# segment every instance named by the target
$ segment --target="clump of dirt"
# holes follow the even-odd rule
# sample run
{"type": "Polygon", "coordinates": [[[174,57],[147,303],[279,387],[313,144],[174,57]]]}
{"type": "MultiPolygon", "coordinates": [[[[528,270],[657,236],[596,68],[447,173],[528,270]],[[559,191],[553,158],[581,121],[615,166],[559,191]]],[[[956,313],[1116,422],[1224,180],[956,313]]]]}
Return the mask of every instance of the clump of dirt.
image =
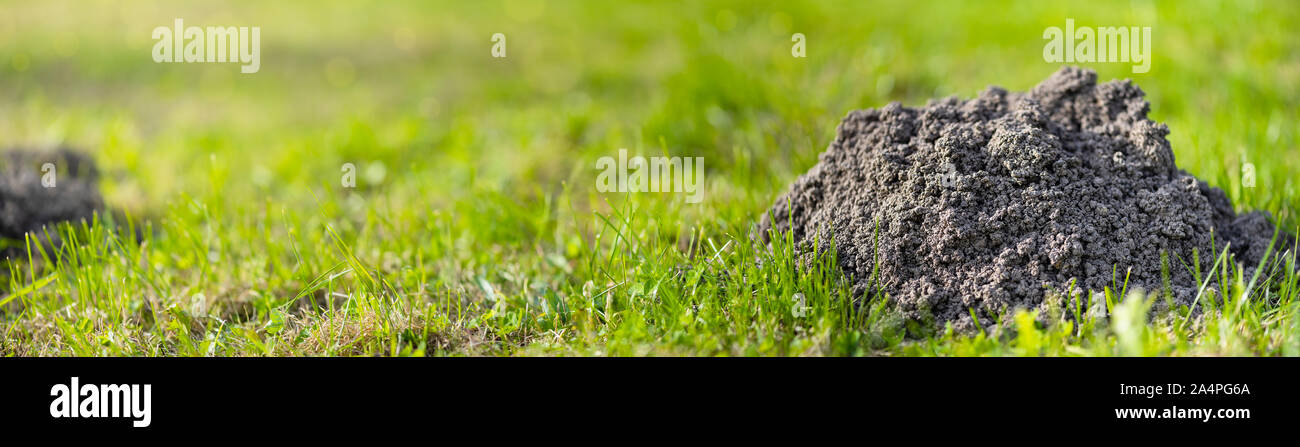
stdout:
{"type": "Polygon", "coordinates": [[[974,100],[936,99],[919,109],[893,103],[879,109],[853,111],[839,124],[837,137],[812,169],[800,177],[763,217],[759,228],[766,238],[770,229],[789,231],[802,247],[834,238],[842,268],[855,279],[855,294],[866,291],[878,257],[880,284],[913,319],[927,315],[969,330],[972,309],[986,325],[1007,309],[1039,307],[1051,291],[1065,292],[1073,280],[1074,289],[1099,291],[1132,270],[1127,287],[1170,291],[1178,304],[1190,304],[1199,286],[1182,263],[1191,263],[1193,247],[1198,249],[1204,271],[1214,259],[1211,238],[1220,250],[1229,242],[1237,261],[1257,265],[1275,232],[1267,212],[1236,214],[1224,193],[1176,167],[1166,125],[1150,121],[1143,91],[1128,80],[1097,84],[1095,72],[1067,66],[1025,94],[990,86],[974,100]],[[1163,289],[1162,252],[1166,252],[1170,287],[1163,289]]]}
{"type": "Polygon", "coordinates": [[[0,238],[11,239],[7,247],[12,248],[14,242],[21,246],[25,234],[33,233],[45,241],[44,226],[63,221],[88,220],[104,206],[97,185],[98,171],[90,158],[71,150],[40,151],[12,149],[0,154],[0,238]]]}

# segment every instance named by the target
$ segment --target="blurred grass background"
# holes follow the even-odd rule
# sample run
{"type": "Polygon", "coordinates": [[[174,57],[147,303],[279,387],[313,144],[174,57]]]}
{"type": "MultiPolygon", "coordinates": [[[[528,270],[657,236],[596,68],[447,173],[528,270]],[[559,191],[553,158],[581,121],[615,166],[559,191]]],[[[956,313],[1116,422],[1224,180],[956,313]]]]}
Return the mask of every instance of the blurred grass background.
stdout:
{"type": "MultiPolygon", "coordinates": [[[[1111,1],[1067,2],[553,2],[514,0],[473,2],[41,1],[0,4],[0,146],[71,145],[91,153],[107,174],[102,183],[108,205],[154,224],[144,255],[149,273],[130,273],[108,260],[62,272],[69,280],[32,296],[42,310],[9,321],[133,322],[139,309],[177,304],[198,314],[239,315],[257,326],[274,323],[275,305],[302,295],[320,276],[354,260],[391,280],[405,297],[451,296],[470,305],[503,293],[529,302],[531,284],[545,284],[561,295],[578,294],[586,282],[619,284],[606,273],[576,261],[601,251],[591,245],[602,221],[591,212],[613,213],[625,205],[643,217],[634,236],[647,252],[674,246],[678,254],[661,262],[700,262],[690,251],[708,239],[738,238],[796,176],[813,165],[847,111],[900,101],[911,106],[942,96],[971,97],[990,84],[1025,91],[1058,68],[1042,59],[1043,29],[1073,18],[1078,26],[1153,26],[1152,61],[1149,73],[1133,74],[1129,63],[1089,64],[1102,80],[1131,78],[1146,91],[1154,120],[1167,123],[1179,166],[1227,191],[1239,209],[1267,209],[1289,229],[1296,226],[1300,98],[1300,5],[1292,1],[1186,2],[1111,1]],[[623,147],[639,153],[705,157],[705,202],[690,206],[671,194],[596,194],[594,161],[623,147]],[[261,71],[242,75],[237,64],[154,64],[151,30],[179,18],[190,26],[261,26],[261,71]],[[359,166],[357,190],[338,187],[343,163],[359,166]],[[491,58],[492,34],[507,35],[508,58],[491,58]],[[792,33],[807,36],[807,58],[791,58],[792,33]],[[1256,165],[1256,188],[1241,187],[1241,164],[1256,165]],[[107,297],[110,304],[76,304],[87,295],[107,297]]],[[[18,353],[68,353],[32,323],[18,353]]],[[[537,341],[536,330],[503,345],[505,351],[537,341]]],[[[148,337],[150,323],[140,321],[122,337],[148,337]]]]}

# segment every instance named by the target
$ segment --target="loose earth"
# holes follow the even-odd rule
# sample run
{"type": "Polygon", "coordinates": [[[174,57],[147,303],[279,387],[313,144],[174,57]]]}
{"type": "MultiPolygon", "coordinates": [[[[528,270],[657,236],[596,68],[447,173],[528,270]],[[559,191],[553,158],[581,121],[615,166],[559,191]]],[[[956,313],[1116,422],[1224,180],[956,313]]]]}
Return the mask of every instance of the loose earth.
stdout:
{"type": "Polygon", "coordinates": [[[1041,307],[1048,296],[1079,296],[1128,279],[1128,288],[1167,291],[1177,304],[1191,304],[1199,286],[1188,269],[1195,248],[1204,272],[1227,243],[1236,262],[1257,265],[1275,233],[1267,212],[1236,214],[1226,195],[1176,166],[1166,125],[1148,120],[1149,105],[1142,90],[1128,80],[1097,84],[1094,71],[1066,66],[1025,94],[990,86],[976,98],[931,100],[925,107],[913,108],[894,103],[879,109],[853,111],[838,125],[837,136],[820,158],[764,215],[759,228],[767,238],[770,230],[789,231],[802,248],[833,239],[843,270],[853,278],[856,295],[866,292],[878,262],[878,283],[909,317],[951,322],[959,329],[971,329],[974,314],[984,328],[1011,309],[1041,307]],[[1162,251],[1168,268],[1169,288],[1163,287],[1162,251]]]}

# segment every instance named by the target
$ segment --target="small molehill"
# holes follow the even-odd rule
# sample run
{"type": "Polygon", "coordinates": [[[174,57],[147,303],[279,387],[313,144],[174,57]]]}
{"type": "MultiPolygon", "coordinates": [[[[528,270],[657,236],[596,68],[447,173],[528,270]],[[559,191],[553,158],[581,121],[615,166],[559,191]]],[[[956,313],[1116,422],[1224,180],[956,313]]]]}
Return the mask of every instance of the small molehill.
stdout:
{"type": "Polygon", "coordinates": [[[10,239],[10,249],[15,243],[21,247],[26,233],[35,233],[40,239],[45,240],[45,227],[58,222],[88,220],[104,206],[97,186],[98,172],[90,158],[71,150],[39,151],[12,149],[0,152],[0,238],[10,239]]]}
{"type": "Polygon", "coordinates": [[[1051,290],[1101,290],[1131,269],[1127,287],[1163,291],[1162,252],[1166,252],[1171,294],[1178,304],[1190,304],[1199,286],[1182,263],[1191,264],[1192,249],[1198,249],[1203,271],[1215,260],[1210,238],[1220,250],[1229,242],[1238,262],[1257,264],[1275,232],[1267,212],[1236,214],[1224,193],[1176,167],[1165,125],[1147,119],[1149,108],[1142,90],[1128,80],[1097,84],[1095,72],[1067,66],[1025,94],[991,86],[971,101],[948,97],[915,109],[892,103],[883,108],[850,112],[837,128],[838,135],[813,168],[799,178],[763,217],[759,230],[789,230],[802,246],[833,237],[843,269],[855,279],[855,294],[865,291],[875,266],[877,236],[880,284],[911,317],[953,321],[959,329],[970,328],[972,309],[985,325],[1009,309],[1039,307],[1051,290]]]}

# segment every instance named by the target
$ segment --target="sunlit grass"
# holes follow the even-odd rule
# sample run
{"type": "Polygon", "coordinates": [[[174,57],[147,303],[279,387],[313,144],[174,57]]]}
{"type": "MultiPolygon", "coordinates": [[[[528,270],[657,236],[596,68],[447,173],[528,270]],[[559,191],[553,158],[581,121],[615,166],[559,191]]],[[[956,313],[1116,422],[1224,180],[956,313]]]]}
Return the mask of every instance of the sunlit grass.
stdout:
{"type": "MultiPolygon", "coordinates": [[[[913,106],[943,95],[971,96],[991,83],[1025,91],[1057,68],[1041,60],[1042,30],[1072,17],[1082,24],[1130,24],[1155,17],[1152,72],[1133,75],[1126,64],[1092,66],[1103,79],[1132,77],[1147,93],[1155,120],[1166,122],[1179,166],[1225,190],[1239,209],[1267,209],[1295,235],[1300,109],[1300,42],[1291,37],[1300,12],[1291,2],[1186,5],[1124,1],[1108,5],[881,4],[720,2],[709,4],[534,2],[357,5],[352,2],[143,4],[29,3],[0,6],[0,145],[70,144],[92,153],[105,172],[101,187],[118,216],[62,228],[64,245],[33,248],[9,262],[0,289],[0,353],[8,355],[1300,355],[1294,252],[1272,252],[1266,274],[1252,278],[1235,261],[1200,252],[1197,278],[1216,277],[1193,309],[1164,305],[1161,291],[1139,292],[1125,288],[1064,293],[1055,308],[1012,310],[997,324],[969,334],[898,316],[882,292],[854,298],[831,253],[801,257],[782,234],[763,245],[752,225],[796,176],[814,164],[846,111],[900,101],[913,106]],[[192,23],[263,27],[262,71],[241,76],[236,65],[153,64],[148,31],[177,17],[192,23]],[[675,194],[597,194],[595,160],[623,149],[642,154],[705,157],[705,202],[694,206],[675,194]],[[491,59],[489,37],[497,31],[509,36],[509,58],[491,59]],[[790,58],[790,34],[808,35],[808,59],[790,58]],[[356,189],[339,186],[343,163],[358,166],[356,189]],[[1241,185],[1242,164],[1256,166],[1256,188],[1241,185]]],[[[1192,268],[1191,260],[1173,259],[1170,268],[1192,268]]]]}

